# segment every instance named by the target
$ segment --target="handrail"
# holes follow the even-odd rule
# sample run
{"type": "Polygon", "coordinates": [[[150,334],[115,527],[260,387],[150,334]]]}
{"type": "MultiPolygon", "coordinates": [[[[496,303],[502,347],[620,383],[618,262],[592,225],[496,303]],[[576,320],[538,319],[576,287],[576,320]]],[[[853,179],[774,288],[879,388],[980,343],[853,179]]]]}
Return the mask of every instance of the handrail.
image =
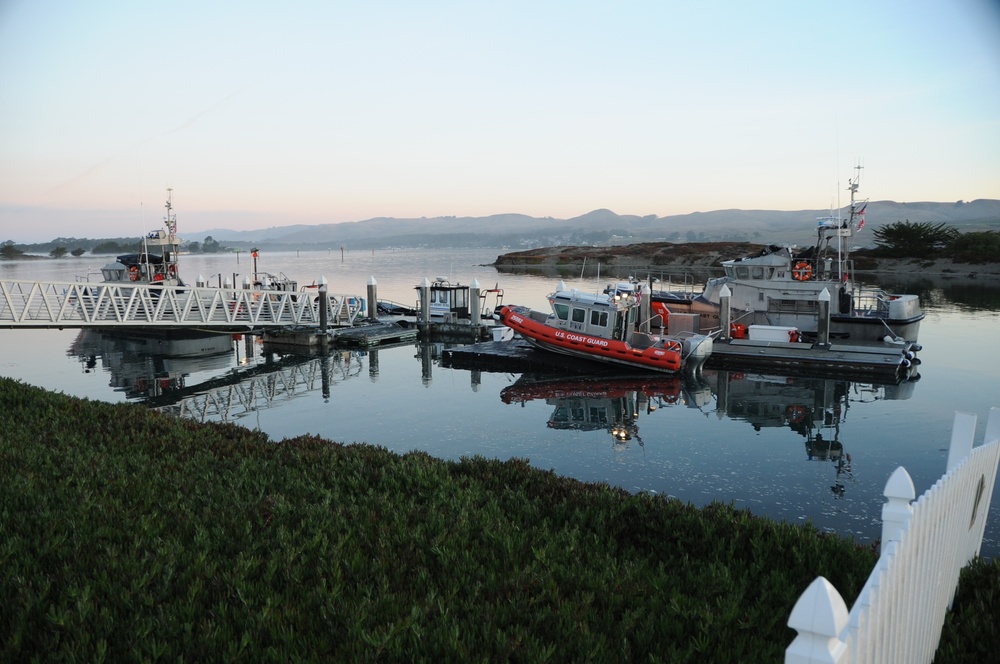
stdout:
{"type": "MultiPolygon", "coordinates": [[[[83,282],[48,282],[0,281],[0,328],[185,327],[244,331],[267,328],[320,325],[319,293],[216,287],[91,284],[83,282]]],[[[353,325],[364,309],[364,299],[357,296],[328,294],[327,319],[341,326],[353,325]]]]}

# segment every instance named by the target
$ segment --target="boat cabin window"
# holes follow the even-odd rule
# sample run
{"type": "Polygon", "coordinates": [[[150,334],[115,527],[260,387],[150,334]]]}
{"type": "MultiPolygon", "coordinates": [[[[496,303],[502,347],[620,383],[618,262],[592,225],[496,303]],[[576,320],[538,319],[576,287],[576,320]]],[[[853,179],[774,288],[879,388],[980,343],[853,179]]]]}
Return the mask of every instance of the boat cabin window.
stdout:
{"type": "Polygon", "coordinates": [[[749,276],[749,270],[746,266],[736,267],[736,278],[747,279],[749,276]]]}
{"type": "Polygon", "coordinates": [[[751,269],[751,277],[754,279],[763,279],[764,275],[764,270],[762,266],[756,266],[751,269]]]}
{"type": "Polygon", "coordinates": [[[774,278],[775,273],[775,269],[774,267],[771,267],[767,268],[767,279],[770,280],[774,278]]]}
{"type": "Polygon", "coordinates": [[[559,320],[564,320],[564,321],[568,319],[569,311],[568,305],[560,303],[553,303],[553,310],[559,320]]]}
{"type": "Polygon", "coordinates": [[[585,323],[586,319],[586,309],[574,308],[572,314],[572,322],[577,323],[585,323]]]}
{"type": "Polygon", "coordinates": [[[734,276],[734,268],[731,266],[727,265],[724,269],[725,269],[725,273],[727,277],[733,278],[734,276]]]}
{"type": "Polygon", "coordinates": [[[591,312],[590,325],[598,327],[607,327],[609,318],[607,311],[595,311],[597,310],[591,312]]]}

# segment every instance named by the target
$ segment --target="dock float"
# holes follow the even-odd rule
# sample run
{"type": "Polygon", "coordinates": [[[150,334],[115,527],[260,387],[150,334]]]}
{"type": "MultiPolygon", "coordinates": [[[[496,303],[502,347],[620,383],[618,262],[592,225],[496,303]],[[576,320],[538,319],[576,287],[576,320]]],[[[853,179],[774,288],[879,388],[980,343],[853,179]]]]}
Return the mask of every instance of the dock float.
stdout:
{"type": "MultiPolygon", "coordinates": [[[[867,377],[879,382],[898,383],[918,377],[916,370],[919,360],[906,357],[907,347],[893,344],[851,344],[844,342],[824,346],[802,342],[753,341],[743,339],[717,340],[704,367],[710,369],[750,369],[764,371],[770,370],[783,375],[805,375],[821,377],[867,377]]],[[[583,371],[596,375],[607,373],[608,369],[600,363],[579,360],[534,348],[521,338],[505,341],[492,341],[445,349],[442,353],[442,365],[453,368],[513,373],[583,371]]],[[[610,370],[620,374],[620,366],[610,370]]]]}
{"type": "Polygon", "coordinates": [[[914,378],[919,361],[911,350],[911,344],[841,341],[824,345],[819,343],[797,342],[784,342],[744,339],[716,339],[706,367],[717,369],[735,369],[776,370],[783,374],[789,373],[831,376],[868,376],[893,382],[898,382],[914,378]]]}
{"type": "Polygon", "coordinates": [[[265,331],[263,339],[266,343],[289,347],[310,348],[320,346],[333,346],[347,348],[368,348],[391,344],[415,342],[418,336],[417,330],[394,323],[385,323],[360,324],[348,327],[333,327],[323,331],[316,327],[298,328],[270,331],[265,331]]]}
{"type": "Polygon", "coordinates": [[[452,369],[516,373],[552,373],[599,376],[650,375],[648,370],[615,364],[608,364],[547,351],[535,348],[522,338],[516,337],[502,341],[489,341],[442,349],[441,365],[452,369]]]}

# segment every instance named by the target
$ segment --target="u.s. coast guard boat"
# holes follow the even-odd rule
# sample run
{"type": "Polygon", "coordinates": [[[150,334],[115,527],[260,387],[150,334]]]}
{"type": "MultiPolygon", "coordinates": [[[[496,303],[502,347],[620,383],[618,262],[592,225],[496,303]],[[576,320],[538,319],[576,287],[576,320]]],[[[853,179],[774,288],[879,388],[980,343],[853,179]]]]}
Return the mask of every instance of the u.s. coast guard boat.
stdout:
{"type": "Polygon", "coordinates": [[[500,322],[518,333],[532,345],[540,349],[585,359],[675,374],[683,369],[698,370],[712,352],[713,339],[707,335],[691,333],[672,335],[654,335],[649,332],[649,297],[641,284],[626,290],[611,289],[603,293],[590,293],[568,288],[561,281],[556,291],[547,297],[552,309],[551,314],[520,306],[502,306],[499,316],[500,322]]]}

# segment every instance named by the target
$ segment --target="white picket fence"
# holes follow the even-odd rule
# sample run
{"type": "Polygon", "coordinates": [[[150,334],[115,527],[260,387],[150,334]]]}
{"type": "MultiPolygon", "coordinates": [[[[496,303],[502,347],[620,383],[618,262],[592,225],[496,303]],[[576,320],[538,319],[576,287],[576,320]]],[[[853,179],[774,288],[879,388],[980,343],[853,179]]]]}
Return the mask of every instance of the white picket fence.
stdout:
{"type": "Polygon", "coordinates": [[[881,557],[850,612],[840,594],[824,577],[817,577],[796,603],[787,624],[799,633],[786,650],[785,664],[865,664],[877,662],[929,663],[934,659],[946,615],[957,589],[960,570],[979,554],[1000,458],[1000,408],[991,408],[983,444],[973,449],[977,415],[956,412],[945,475],[916,501],[913,481],[902,466],[889,478],[884,495],[881,557]]]}

